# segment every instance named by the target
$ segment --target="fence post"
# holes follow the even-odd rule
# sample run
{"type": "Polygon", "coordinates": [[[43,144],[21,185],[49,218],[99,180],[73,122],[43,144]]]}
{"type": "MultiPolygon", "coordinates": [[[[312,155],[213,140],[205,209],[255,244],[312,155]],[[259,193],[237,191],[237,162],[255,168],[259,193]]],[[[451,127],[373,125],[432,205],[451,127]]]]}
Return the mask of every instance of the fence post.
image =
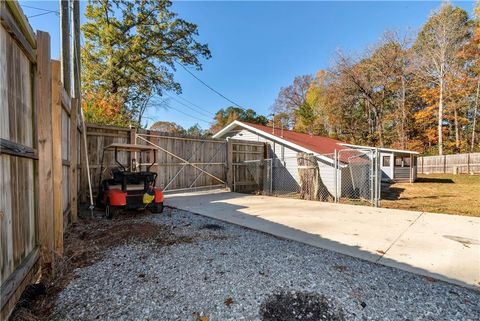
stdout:
{"type": "Polygon", "coordinates": [[[63,224],[62,175],[62,141],[61,137],[62,133],[61,116],[62,109],[61,102],[61,81],[60,62],[52,59],[52,123],[52,140],[53,148],[52,165],[53,187],[53,204],[54,226],[54,239],[55,251],[60,254],[63,254],[63,224]]]}
{"type": "Polygon", "coordinates": [[[470,153],[467,153],[467,174],[470,174],[470,153]]]}
{"type": "Polygon", "coordinates": [[[39,240],[43,262],[47,264],[52,263],[52,254],[54,249],[53,226],[53,216],[51,211],[53,207],[52,152],[52,100],[51,91],[52,87],[50,57],[50,37],[48,33],[37,30],[37,62],[36,85],[37,122],[38,146],[38,191],[39,207],[38,211],[39,233],[39,240]]]}
{"type": "Polygon", "coordinates": [[[338,201],[338,152],[335,148],[334,153],[334,181],[335,179],[334,188],[335,186],[334,191],[335,193],[334,198],[334,202],[337,203],[338,201]]]}
{"type": "Polygon", "coordinates": [[[443,167],[443,173],[446,174],[446,155],[445,154],[443,158],[444,162],[443,160],[444,165],[443,163],[444,166],[443,167]]]}
{"type": "Polygon", "coordinates": [[[233,167],[233,144],[231,140],[227,138],[226,144],[227,152],[226,156],[227,162],[227,184],[230,190],[230,191],[234,191],[233,184],[233,174],[234,176],[233,167]]]}
{"type": "MultiPolygon", "coordinates": [[[[130,144],[136,144],[136,132],[137,132],[135,127],[131,127],[133,128],[130,128],[130,144]]],[[[132,152],[131,154],[130,164],[133,164],[133,160],[135,160],[135,164],[139,164],[138,163],[138,161],[137,156],[138,158],[137,152],[132,152]]],[[[132,167],[132,170],[137,170],[136,168],[134,169],[132,167]]],[[[139,165],[135,165],[137,166],[139,165]]]]}
{"type": "Polygon", "coordinates": [[[74,224],[77,220],[77,161],[77,132],[78,134],[77,125],[77,117],[79,98],[71,98],[70,121],[70,180],[70,199],[71,221],[74,224]]]}

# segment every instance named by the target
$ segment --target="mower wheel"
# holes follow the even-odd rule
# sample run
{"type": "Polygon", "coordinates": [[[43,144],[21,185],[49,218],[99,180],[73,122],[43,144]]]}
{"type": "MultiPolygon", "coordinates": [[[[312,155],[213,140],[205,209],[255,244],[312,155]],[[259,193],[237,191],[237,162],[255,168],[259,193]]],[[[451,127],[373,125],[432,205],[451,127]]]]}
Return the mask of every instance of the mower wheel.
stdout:
{"type": "Polygon", "coordinates": [[[117,215],[120,210],[118,207],[112,206],[111,205],[107,203],[105,207],[105,214],[107,219],[112,219],[114,215],[117,215]]]}
{"type": "Polygon", "coordinates": [[[162,213],[163,211],[163,202],[159,203],[155,203],[151,205],[150,209],[152,213],[162,213]]]}

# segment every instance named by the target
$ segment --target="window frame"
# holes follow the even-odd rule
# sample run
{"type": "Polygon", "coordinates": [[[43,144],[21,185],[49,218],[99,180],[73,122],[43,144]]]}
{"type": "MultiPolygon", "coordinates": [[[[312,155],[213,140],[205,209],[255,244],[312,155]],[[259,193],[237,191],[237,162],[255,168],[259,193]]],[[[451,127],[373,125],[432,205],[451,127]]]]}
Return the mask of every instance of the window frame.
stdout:
{"type": "Polygon", "coordinates": [[[382,155],[382,167],[391,167],[391,155],[387,155],[389,156],[384,155],[383,157],[382,155]],[[386,162],[386,159],[388,161],[386,162]],[[388,163],[389,164],[385,164],[387,163],[388,163]]]}

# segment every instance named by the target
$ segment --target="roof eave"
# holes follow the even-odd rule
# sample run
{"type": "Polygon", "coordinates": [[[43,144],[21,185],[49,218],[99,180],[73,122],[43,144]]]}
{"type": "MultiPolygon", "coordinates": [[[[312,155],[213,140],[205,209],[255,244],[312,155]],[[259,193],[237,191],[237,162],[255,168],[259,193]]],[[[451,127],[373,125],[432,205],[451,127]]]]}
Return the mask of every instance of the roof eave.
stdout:
{"type": "Polygon", "coordinates": [[[284,139],[268,133],[264,131],[248,125],[237,120],[236,120],[225,127],[213,136],[213,138],[220,138],[231,130],[237,126],[240,126],[244,128],[252,131],[271,140],[273,140],[300,151],[312,154],[316,157],[332,163],[335,161],[331,158],[318,153],[299,145],[284,139]]]}
{"type": "Polygon", "coordinates": [[[378,149],[379,151],[392,152],[405,153],[410,154],[419,155],[419,152],[406,150],[401,150],[388,148],[374,147],[359,145],[350,144],[344,143],[340,143],[340,145],[348,147],[351,147],[361,149],[367,149],[371,150],[378,149]]]}

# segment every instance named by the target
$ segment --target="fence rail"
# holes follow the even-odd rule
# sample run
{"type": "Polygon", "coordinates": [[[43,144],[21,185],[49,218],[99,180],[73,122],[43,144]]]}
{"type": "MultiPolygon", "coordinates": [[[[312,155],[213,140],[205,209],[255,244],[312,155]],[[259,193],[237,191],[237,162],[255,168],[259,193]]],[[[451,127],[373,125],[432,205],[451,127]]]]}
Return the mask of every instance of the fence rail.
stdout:
{"type": "MultiPolygon", "coordinates": [[[[120,162],[135,170],[144,170],[151,165],[150,170],[157,173],[157,185],[165,192],[172,192],[185,191],[209,188],[230,187],[234,190],[249,191],[256,188],[257,183],[242,162],[250,160],[263,160],[265,152],[265,144],[239,140],[223,140],[185,136],[176,134],[139,129],[87,124],[86,132],[92,187],[94,194],[98,192],[99,177],[106,178],[110,172],[105,167],[111,168],[116,166],[113,153],[105,153],[104,164],[104,171],[100,174],[103,149],[111,143],[132,143],[156,146],[156,159],[153,164],[153,153],[139,153],[139,155],[122,152],[117,153],[120,162]]],[[[81,201],[87,201],[88,182],[86,166],[82,166],[81,183],[81,201]]]]}
{"type": "Polygon", "coordinates": [[[429,156],[419,157],[418,162],[418,172],[426,174],[440,173],[463,174],[480,174],[480,153],[468,153],[466,154],[460,154],[436,156],[429,156]]]}

